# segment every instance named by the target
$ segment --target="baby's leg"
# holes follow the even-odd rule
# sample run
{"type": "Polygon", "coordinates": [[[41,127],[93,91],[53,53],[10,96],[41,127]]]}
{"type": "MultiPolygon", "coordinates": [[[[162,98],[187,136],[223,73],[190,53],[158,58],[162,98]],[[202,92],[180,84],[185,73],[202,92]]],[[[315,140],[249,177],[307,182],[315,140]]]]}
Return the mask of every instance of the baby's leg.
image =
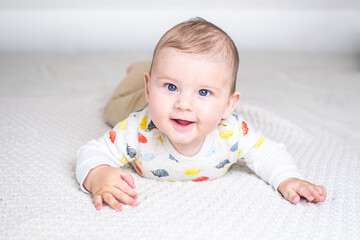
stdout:
{"type": "Polygon", "coordinates": [[[150,62],[143,62],[141,63],[131,65],[128,70],[128,75],[120,83],[116,88],[113,94],[108,102],[105,107],[105,118],[108,123],[112,126],[116,125],[117,123],[126,118],[127,118],[130,113],[144,108],[148,105],[145,94],[144,74],[150,70],[150,62]]]}

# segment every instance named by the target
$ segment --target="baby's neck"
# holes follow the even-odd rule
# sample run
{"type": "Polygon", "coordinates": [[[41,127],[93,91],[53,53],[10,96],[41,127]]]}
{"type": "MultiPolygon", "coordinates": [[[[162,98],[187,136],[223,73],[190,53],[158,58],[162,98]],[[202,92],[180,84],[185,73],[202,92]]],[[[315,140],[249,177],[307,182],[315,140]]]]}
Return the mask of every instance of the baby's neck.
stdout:
{"type": "Polygon", "coordinates": [[[190,157],[195,156],[201,149],[205,139],[205,137],[201,138],[203,139],[199,139],[199,141],[193,142],[189,144],[175,144],[170,141],[174,148],[181,154],[185,156],[190,157]]]}

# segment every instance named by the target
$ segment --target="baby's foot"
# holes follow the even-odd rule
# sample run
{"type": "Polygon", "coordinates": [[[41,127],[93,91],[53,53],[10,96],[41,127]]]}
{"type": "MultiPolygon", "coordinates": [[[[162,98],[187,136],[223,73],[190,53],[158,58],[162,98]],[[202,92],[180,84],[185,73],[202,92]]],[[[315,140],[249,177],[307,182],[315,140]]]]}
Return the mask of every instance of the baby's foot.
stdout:
{"type": "Polygon", "coordinates": [[[147,64],[151,63],[148,61],[139,61],[141,62],[136,62],[131,64],[127,69],[127,74],[128,74],[135,68],[140,65],[148,63],[147,64]]]}

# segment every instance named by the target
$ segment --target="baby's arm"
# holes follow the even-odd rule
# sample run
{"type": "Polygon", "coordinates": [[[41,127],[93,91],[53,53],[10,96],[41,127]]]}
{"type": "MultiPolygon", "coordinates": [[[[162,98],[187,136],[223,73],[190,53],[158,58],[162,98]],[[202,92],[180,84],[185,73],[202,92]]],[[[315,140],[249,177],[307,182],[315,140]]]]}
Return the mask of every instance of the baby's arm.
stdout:
{"type": "Polygon", "coordinates": [[[133,151],[131,152],[128,151],[128,144],[135,145],[137,138],[129,139],[130,137],[137,135],[123,131],[126,121],[110,130],[101,137],[99,139],[90,141],[79,149],[77,154],[76,171],[76,176],[81,188],[85,191],[92,193],[96,209],[101,210],[103,201],[111,207],[120,212],[122,208],[120,202],[134,206],[138,205],[137,204],[136,200],[137,194],[134,189],[135,188],[134,181],[131,175],[120,168],[129,161],[133,161],[136,156],[133,151]],[[127,143],[126,145],[121,143],[127,143]]]}
{"type": "Polygon", "coordinates": [[[310,202],[321,202],[325,201],[326,195],[326,191],[324,187],[319,185],[315,185],[307,181],[303,180],[303,176],[298,172],[297,167],[291,155],[286,150],[283,144],[278,144],[268,139],[260,146],[264,148],[259,151],[263,151],[262,156],[258,155],[259,159],[253,163],[255,165],[249,165],[255,169],[256,174],[260,176],[282,194],[284,198],[294,204],[298,203],[300,201],[300,197],[305,197],[310,202]]]}
{"type": "Polygon", "coordinates": [[[300,201],[300,197],[304,197],[305,198],[310,202],[321,202],[325,201],[326,197],[326,190],[323,186],[319,185],[315,185],[309,182],[295,178],[289,178],[280,183],[278,187],[278,191],[282,194],[284,198],[291,202],[291,203],[296,204],[300,201]]]}
{"type": "Polygon", "coordinates": [[[101,203],[105,202],[117,211],[121,211],[122,209],[120,202],[133,206],[137,206],[138,204],[135,200],[138,196],[134,189],[135,187],[134,181],[132,176],[128,173],[120,168],[112,167],[108,165],[100,165],[90,171],[85,180],[83,184],[86,190],[92,193],[95,206],[97,210],[101,210],[103,205],[101,203]]]}
{"type": "Polygon", "coordinates": [[[277,143],[261,135],[261,133],[256,131],[243,121],[241,127],[243,137],[240,141],[244,160],[251,169],[260,177],[271,185],[283,195],[283,197],[294,204],[298,203],[301,197],[305,198],[310,202],[323,202],[326,198],[326,191],[324,187],[320,185],[316,185],[301,179],[304,179],[303,175],[299,172],[293,157],[288,153],[284,144],[277,143]]]}

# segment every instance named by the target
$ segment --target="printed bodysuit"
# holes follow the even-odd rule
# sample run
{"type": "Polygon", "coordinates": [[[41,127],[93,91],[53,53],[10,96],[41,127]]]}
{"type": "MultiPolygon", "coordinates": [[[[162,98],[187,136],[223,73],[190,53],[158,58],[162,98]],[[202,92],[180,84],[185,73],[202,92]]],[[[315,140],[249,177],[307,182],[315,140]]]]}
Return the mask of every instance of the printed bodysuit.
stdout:
{"type": "Polygon", "coordinates": [[[194,156],[188,157],[177,152],[165,134],[158,130],[150,118],[148,107],[141,111],[131,113],[127,119],[123,120],[97,140],[92,140],[79,149],[77,156],[77,178],[83,189],[82,184],[88,173],[92,168],[104,164],[116,167],[121,167],[129,162],[141,176],[154,179],[173,181],[182,180],[203,181],[217,178],[223,176],[233,164],[239,160],[244,162],[258,175],[275,188],[284,180],[290,177],[302,178],[291,156],[286,150],[284,144],[277,143],[263,136],[260,132],[255,130],[243,119],[236,112],[226,119],[221,121],[217,128],[207,135],[200,151],[194,156]]]}

